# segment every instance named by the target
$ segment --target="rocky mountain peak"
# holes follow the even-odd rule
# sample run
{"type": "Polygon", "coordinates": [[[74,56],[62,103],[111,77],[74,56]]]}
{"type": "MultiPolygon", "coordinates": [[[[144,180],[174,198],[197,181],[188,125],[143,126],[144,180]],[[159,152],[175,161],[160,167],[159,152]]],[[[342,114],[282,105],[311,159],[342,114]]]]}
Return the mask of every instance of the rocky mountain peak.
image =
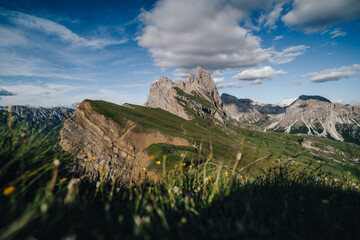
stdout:
{"type": "Polygon", "coordinates": [[[186,84],[186,92],[190,94],[193,94],[198,95],[203,98],[214,104],[217,108],[218,107],[222,106],[222,101],[220,96],[217,90],[215,83],[211,77],[210,73],[205,71],[204,69],[199,66],[196,69],[195,76],[192,74],[190,74],[189,78],[186,84]]]}

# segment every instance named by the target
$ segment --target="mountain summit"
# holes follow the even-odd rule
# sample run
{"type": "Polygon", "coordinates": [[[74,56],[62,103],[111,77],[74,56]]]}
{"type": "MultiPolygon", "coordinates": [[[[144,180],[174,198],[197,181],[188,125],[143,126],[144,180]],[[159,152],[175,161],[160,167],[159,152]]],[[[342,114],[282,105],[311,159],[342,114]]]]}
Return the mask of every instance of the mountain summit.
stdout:
{"type": "Polygon", "coordinates": [[[190,74],[189,78],[186,83],[180,81],[177,86],[167,77],[162,77],[159,81],[155,82],[151,85],[149,95],[144,105],[153,108],[160,108],[179,116],[187,120],[193,119],[197,115],[203,118],[213,117],[223,123],[227,116],[222,108],[222,101],[215,84],[209,73],[200,67],[197,67],[195,74],[190,74]]]}

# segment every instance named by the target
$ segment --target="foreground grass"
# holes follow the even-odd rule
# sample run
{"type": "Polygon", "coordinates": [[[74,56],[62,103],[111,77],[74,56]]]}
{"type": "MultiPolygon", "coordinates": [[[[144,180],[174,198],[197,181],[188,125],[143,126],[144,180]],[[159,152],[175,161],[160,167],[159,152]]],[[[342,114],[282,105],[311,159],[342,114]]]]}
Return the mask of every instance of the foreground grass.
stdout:
{"type": "Polygon", "coordinates": [[[137,186],[121,186],[116,178],[108,184],[100,180],[96,183],[87,182],[86,177],[72,173],[72,160],[70,156],[59,155],[57,134],[35,135],[27,139],[19,138],[19,131],[7,131],[3,129],[2,136],[8,136],[0,140],[1,148],[0,153],[1,165],[0,180],[2,192],[0,198],[0,239],[185,239],[236,239],[240,238],[255,239],[262,238],[279,239],[336,239],[359,238],[360,208],[360,194],[350,181],[337,182],[298,174],[280,166],[263,173],[251,182],[239,175],[234,177],[220,165],[210,171],[211,158],[200,166],[191,168],[180,165],[171,171],[164,169],[164,175],[153,181],[137,186]]]}

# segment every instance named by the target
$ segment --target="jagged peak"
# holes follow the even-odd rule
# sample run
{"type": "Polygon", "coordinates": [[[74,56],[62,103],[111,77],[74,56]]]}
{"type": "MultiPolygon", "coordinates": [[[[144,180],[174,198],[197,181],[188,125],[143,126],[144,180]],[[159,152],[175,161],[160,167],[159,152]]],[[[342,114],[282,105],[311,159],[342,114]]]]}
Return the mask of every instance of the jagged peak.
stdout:
{"type": "Polygon", "coordinates": [[[331,101],[324,97],[316,95],[302,95],[297,99],[304,100],[310,100],[312,99],[325,102],[331,103],[331,101]]]}

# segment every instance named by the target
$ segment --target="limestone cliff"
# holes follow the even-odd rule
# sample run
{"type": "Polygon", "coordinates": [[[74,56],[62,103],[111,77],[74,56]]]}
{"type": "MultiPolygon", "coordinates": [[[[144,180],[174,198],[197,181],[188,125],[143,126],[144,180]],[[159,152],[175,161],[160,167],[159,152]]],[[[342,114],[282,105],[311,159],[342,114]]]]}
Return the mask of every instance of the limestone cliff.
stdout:
{"type": "MultiPolygon", "coordinates": [[[[150,159],[145,150],[149,146],[154,143],[169,143],[167,144],[190,146],[189,142],[183,138],[167,135],[155,130],[142,131],[137,128],[138,124],[130,120],[126,121],[123,126],[109,118],[95,111],[89,102],[85,100],[80,105],[71,118],[65,121],[63,128],[60,133],[61,137],[60,146],[67,152],[76,154],[78,167],[93,180],[100,175],[105,179],[109,179],[115,176],[127,183],[134,183],[143,180],[139,178],[142,168],[147,168],[150,163],[150,159]]],[[[148,175],[153,173],[147,172],[148,175]]]]}
{"type": "Polygon", "coordinates": [[[161,108],[169,112],[188,120],[193,119],[195,114],[196,114],[204,118],[211,116],[223,123],[227,116],[222,108],[222,101],[215,84],[209,73],[200,67],[197,67],[195,74],[190,74],[189,78],[186,84],[182,81],[179,82],[177,86],[169,79],[163,76],[159,81],[153,83],[151,86],[149,95],[144,105],[153,108],[161,108]]]}

